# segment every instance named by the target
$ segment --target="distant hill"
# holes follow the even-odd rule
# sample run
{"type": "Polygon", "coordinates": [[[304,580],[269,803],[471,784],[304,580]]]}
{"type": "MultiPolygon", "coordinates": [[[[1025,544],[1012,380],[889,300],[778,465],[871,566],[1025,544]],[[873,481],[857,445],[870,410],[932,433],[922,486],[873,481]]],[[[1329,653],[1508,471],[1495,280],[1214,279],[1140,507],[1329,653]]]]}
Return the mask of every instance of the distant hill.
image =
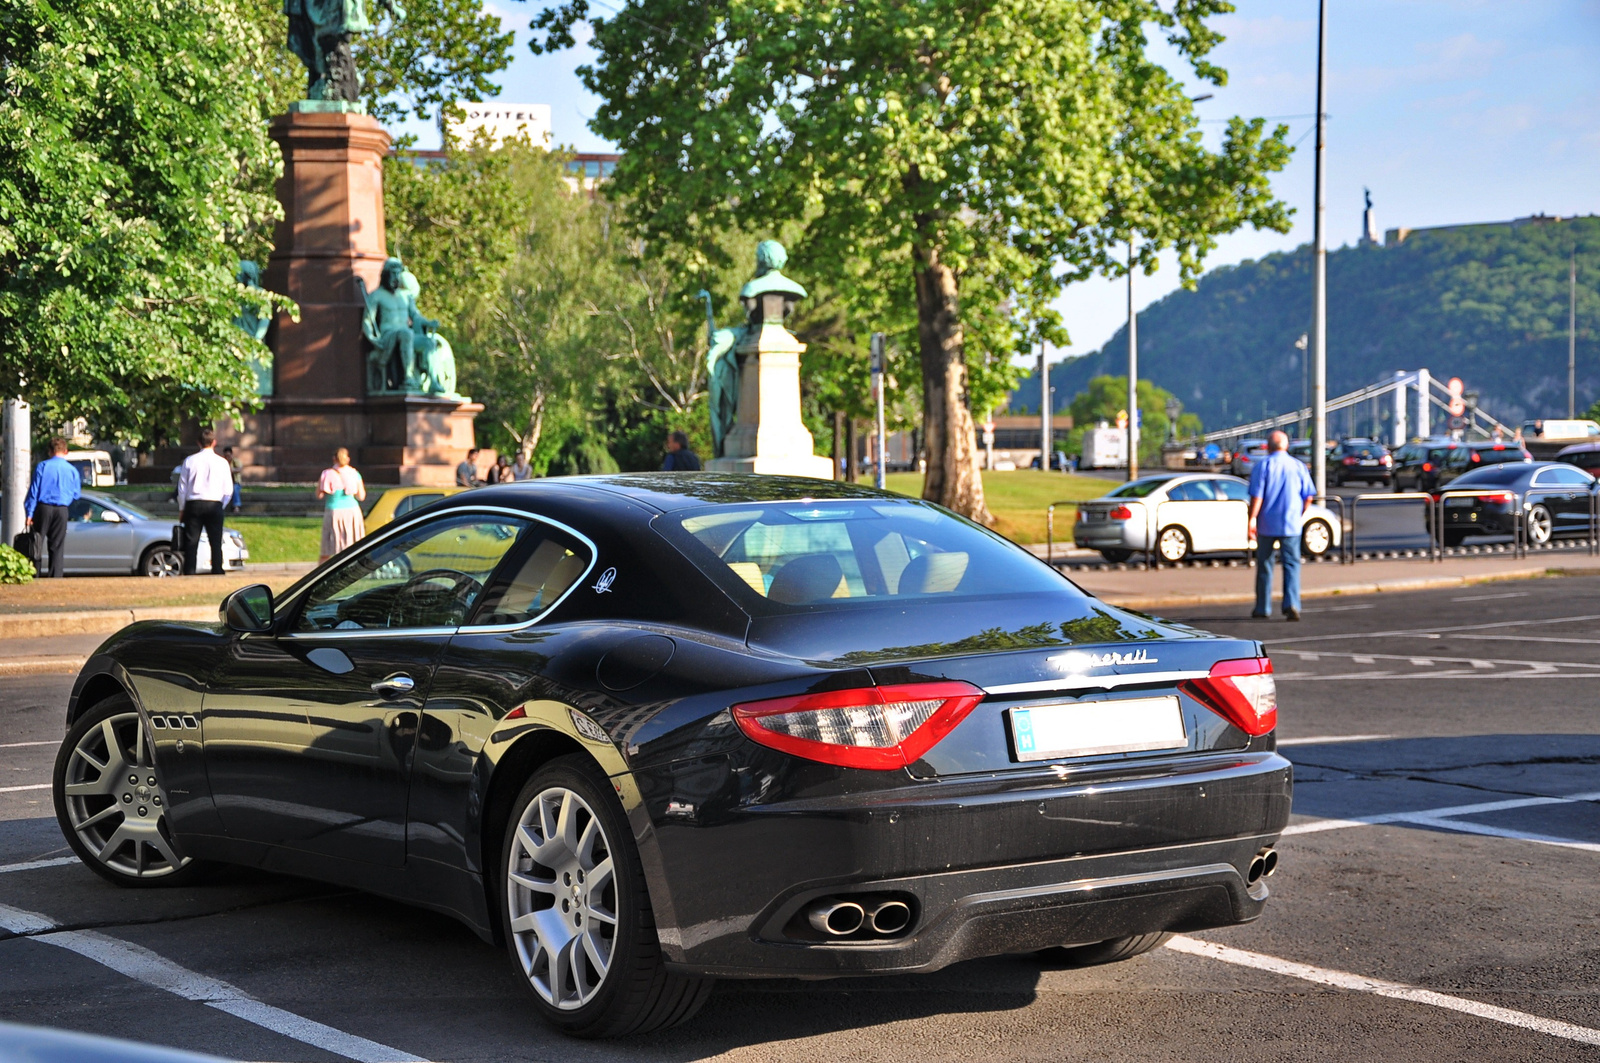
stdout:
{"type": "MultiPolygon", "coordinates": [[[[1399,243],[1345,247],[1328,254],[1328,394],[1333,397],[1400,371],[1425,367],[1438,377],[1459,376],[1489,413],[1509,422],[1537,416],[1564,416],[1566,407],[1568,256],[1575,244],[1578,263],[1577,393],[1579,414],[1600,396],[1600,216],[1563,221],[1541,220],[1414,231],[1399,243]]],[[[1173,392],[1212,429],[1291,409],[1302,403],[1303,357],[1293,342],[1310,327],[1312,289],[1310,247],[1211,271],[1194,291],[1175,291],[1139,314],[1140,375],[1173,392]]],[[[1065,408],[1094,375],[1126,373],[1125,328],[1098,351],[1051,366],[1057,408],[1065,408]]],[[[1013,407],[1037,410],[1038,378],[1032,373],[1014,394],[1013,407]]]]}

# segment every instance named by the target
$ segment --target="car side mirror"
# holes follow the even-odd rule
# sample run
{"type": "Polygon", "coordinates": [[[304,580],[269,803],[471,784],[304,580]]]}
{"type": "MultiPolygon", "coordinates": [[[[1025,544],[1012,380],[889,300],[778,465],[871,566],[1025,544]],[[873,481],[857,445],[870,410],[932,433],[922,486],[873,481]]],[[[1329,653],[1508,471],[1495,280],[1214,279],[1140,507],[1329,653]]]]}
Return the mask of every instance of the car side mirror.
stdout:
{"type": "Polygon", "coordinates": [[[258,633],[270,630],[274,616],[272,589],[262,583],[241,588],[229,594],[223,601],[219,610],[222,623],[232,631],[246,633],[258,633]]]}
{"type": "Polygon", "coordinates": [[[103,510],[100,518],[102,522],[109,523],[119,523],[123,522],[122,516],[115,511],[107,509],[103,510]]]}

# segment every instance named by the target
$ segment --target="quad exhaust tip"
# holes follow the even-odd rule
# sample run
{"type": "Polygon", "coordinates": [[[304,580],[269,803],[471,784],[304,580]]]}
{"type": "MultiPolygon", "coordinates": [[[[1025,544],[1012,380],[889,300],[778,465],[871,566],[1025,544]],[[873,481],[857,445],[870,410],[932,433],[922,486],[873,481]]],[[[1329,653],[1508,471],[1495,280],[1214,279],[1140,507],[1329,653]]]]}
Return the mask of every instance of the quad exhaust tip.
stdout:
{"type": "Polygon", "coordinates": [[[880,903],[874,907],[869,916],[869,924],[875,933],[886,935],[896,934],[907,927],[911,920],[911,910],[909,905],[900,900],[888,900],[880,903]]]}
{"type": "Polygon", "coordinates": [[[1252,859],[1247,871],[1247,883],[1252,884],[1275,873],[1278,863],[1278,855],[1275,849],[1271,847],[1263,847],[1252,859]]]}
{"type": "Polygon", "coordinates": [[[807,914],[810,925],[819,932],[834,937],[844,937],[856,932],[866,923],[866,912],[862,906],[854,902],[827,899],[814,904],[807,914]]]}

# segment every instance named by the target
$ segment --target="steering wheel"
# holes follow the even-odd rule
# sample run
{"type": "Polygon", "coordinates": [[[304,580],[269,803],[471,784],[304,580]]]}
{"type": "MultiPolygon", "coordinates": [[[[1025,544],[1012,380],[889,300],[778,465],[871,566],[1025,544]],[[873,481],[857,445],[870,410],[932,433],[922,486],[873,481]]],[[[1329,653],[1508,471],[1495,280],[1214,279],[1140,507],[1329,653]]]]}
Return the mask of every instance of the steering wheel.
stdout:
{"type": "Polygon", "coordinates": [[[483,584],[472,576],[455,570],[435,568],[412,575],[398,590],[391,602],[387,619],[389,627],[406,626],[405,607],[416,587],[431,580],[442,579],[450,581],[448,596],[464,604],[483,588],[483,584]]]}

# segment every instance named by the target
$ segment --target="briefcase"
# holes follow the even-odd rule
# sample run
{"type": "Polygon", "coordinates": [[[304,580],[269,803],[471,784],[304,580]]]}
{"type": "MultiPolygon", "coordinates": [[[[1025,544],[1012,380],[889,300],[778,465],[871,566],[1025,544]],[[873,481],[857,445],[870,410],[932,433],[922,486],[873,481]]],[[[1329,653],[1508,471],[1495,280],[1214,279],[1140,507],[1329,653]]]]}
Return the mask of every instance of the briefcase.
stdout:
{"type": "Polygon", "coordinates": [[[29,529],[18,533],[14,537],[12,545],[14,549],[21,553],[34,565],[35,569],[40,569],[44,562],[44,536],[35,530],[29,529]]]}
{"type": "Polygon", "coordinates": [[[175,551],[181,553],[185,548],[185,534],[184,525],[180,523],[172,526],[171,532],[172,548],[175,551]]]}

